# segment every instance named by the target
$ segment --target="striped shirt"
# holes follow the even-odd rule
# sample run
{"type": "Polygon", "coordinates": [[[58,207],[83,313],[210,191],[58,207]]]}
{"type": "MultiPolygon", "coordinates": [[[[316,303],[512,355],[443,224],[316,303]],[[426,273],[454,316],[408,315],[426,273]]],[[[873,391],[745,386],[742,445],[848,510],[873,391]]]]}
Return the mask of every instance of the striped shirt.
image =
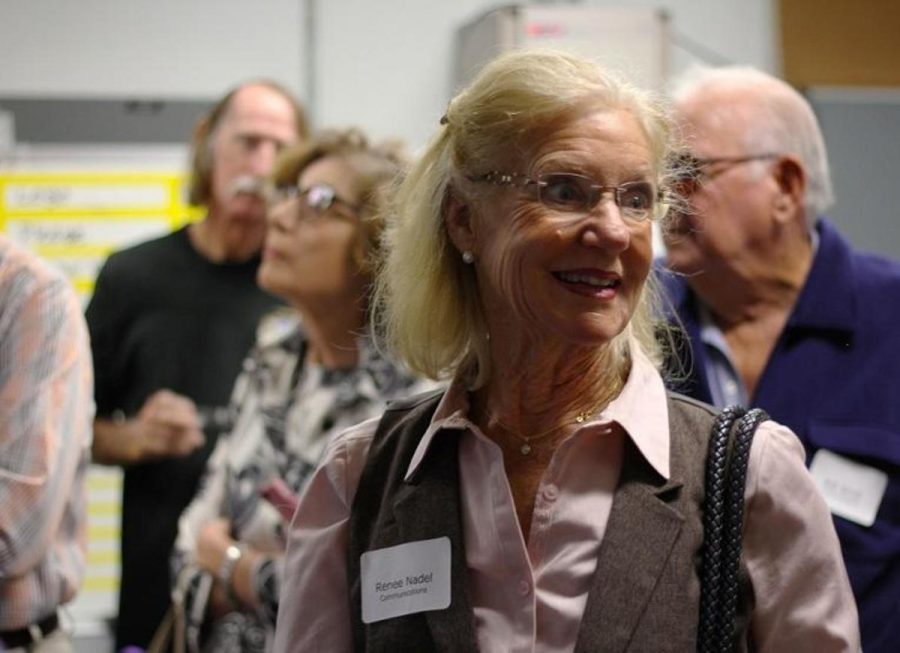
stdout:
{"type": "Polygon", "coordinates": [[[85,323],[78,300],[65,277],[0,234],[0,630],[20,629],[45,618],[75,595],[84,573],[87,540],[85,476],[89,463],[93,413],[91,357],[85,323]]]}

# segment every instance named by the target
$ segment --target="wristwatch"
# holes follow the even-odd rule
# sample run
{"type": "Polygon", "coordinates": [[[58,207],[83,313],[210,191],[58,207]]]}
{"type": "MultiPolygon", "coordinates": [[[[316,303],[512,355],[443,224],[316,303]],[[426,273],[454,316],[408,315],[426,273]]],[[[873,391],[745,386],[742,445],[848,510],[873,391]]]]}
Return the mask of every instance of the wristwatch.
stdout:
{"type": "Polygon", "coordinates": [[[230,596],[231,590],[231,580],[235,567],[242,556],[244,551],[241,545],[232,542],[227,548],[225,552],[225,556],[217,573],[217,577],[222,586],[230,596]]]}

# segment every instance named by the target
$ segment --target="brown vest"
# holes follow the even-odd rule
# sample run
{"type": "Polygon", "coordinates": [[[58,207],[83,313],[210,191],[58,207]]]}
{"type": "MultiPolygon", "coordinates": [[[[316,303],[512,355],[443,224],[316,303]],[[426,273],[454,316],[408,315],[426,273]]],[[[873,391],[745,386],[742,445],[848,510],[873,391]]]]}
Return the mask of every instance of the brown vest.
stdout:
{"type": "MultiPolygon", "coordinates": [[[[440,394],[430,394],[395,404],[387,410],[376,432],[351,510],[348,561],[354,639],[356,651],[443,651],[455,653],[478,651],[468,580],[459,500],[458,439],[449,432],[436,439],[413,479],[403,480],[411,458],[440,400],[440,394]],[[451,541],[451,605],[445,610],[422,612],[364,625],[361,620],[360,555],[365,551],[445,536],[451,541]]],[[[634,651],[687,653],[696,649],[700,586],[699,576],[705,460],[714,413],[710,407],[675,394],[668,399],[671,438],[670,481],[661,478],[627,437],[622,470],[575,647],[576,652],[615,652],[634,651]]],[[[737,641],[744,640],[751,600],[746,572],[742,565],[737,641]]]]}

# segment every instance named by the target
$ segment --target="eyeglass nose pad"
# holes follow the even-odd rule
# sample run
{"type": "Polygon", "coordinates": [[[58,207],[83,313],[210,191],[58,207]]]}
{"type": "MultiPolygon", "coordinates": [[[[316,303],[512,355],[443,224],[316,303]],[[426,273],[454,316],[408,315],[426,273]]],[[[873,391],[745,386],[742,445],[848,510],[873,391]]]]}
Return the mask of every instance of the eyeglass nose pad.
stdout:
{"type": "Polygon", "coordinates": [[[589,204],[586,208],[587,213],[592,214],[598,210],[598,207],[602,207],[604,212],[614,208],[618,211],[620,210],[616,188],[595,188],[593,193],[589,198],[589,204]],[[604,200],[609,200],[609,206],[606,206],[604,200]]]}

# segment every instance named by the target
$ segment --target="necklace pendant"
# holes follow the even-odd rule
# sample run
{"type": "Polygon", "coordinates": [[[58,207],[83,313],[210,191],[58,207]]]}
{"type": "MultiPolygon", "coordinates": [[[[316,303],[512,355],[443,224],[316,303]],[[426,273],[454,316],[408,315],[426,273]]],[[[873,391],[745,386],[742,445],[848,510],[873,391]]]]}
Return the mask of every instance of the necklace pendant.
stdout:
{"type": "Polygon", "coordinates": [[[531,448],[530,444],[526,443],[523,443],[520,449],[520,452],[524,455],[526,455],[530,453],[532,449],[531,448]]]}

